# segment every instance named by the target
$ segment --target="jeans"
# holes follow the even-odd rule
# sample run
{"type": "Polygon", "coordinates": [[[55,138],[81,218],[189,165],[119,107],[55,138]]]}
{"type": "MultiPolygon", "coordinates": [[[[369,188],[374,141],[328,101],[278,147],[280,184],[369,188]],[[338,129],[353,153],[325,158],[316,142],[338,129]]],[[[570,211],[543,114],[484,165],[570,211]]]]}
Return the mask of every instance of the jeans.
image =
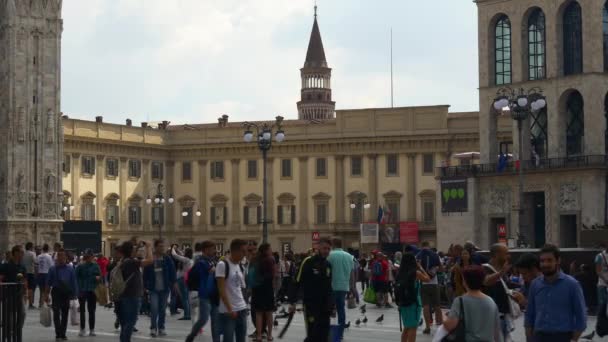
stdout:
{"type": "Polygon", "coordinates": [[[219,326],[218,317],[218,307],[210,303],[209,299],[199,298],[199,315],[198,320],[194,323],[191,331],[190,336],[194,337],[198,335],[199,331],[204,327],[211,317],[211,333],[213,342],[220,342],[220,335],[218,331],[219,326]]]}
{"type": "Polygon", "coordinates": [[[220,324],[224,337],[222,342],[246,342],[247,332],[247,310],[244,310],[237,312],[237,318],[233,319],[229,314],[225,313],[220,313],[219,316],[220,324]]]}
{"type": "Polygon", "coordinates": [[[597,302],[598,312],[601,310],[605,310],[604,303],[605,305],[608,295],[608,288],[604,286],[598,286],[597,289],[597,302]]]}
{"type": "Polygon", "coordinates": [[[80,308],[80,329],[84,331],[86,323],[85,308],[89,314],[89,329],[94,331],[95,325],[95,317],[96,305],[97,299],[95,293],[91,291],[81,292],[78,299],[80,308]],[[86,303],[86,308],[84,307],[86,303]]]}
{"type": "Polygon", "coordinates": [[[151,324],[150,329],[153,330],[165,330],[165,322],[167,302],[169,291],[167,290],[158,292],[156,291],[149,291],[150,297],[151,324]]]}
{"type": "Polygon", "coordinates": [[[345,302],[348,292],[344,291],[334,291],[333,293],[338,319],[338,324],[340,327],[341,332],[343,332],[345,324],[346,324],[345,309],[345,302]]]}
{"type": "Polygon", "coordinates": [[[178,279],[177,278],[177,282],[181,299],[182,306],[184,310],[184,318],[191,318],[191,310],[189,300],[189,292],[184,279],[183,277],[178,279]]]}
{"type": "Polygon", "coordinates": [[[169,290],[170,295],[169,304],[170,314],[173,315],[177,314],[178,308],[177,293],[174,287],[171,287],[171,290],[169,290]]]}
{"type": "Polygon", "coordinates": [[[132,333],[138,318],[139,308],[142,300],[138,297],[130,297],[128,298],[122,298],[119,302],[118,311],[118,315],[120,323],[121,330],[120,335],[120,342],[130,342],[132,333]]]}
{"type": "Polygon", "coordinates": [[[69,308],[70,301],[68,297],[62,296],[55,294],[53,289],[51,293],[52,299],[52,304],[53,318],[55,330],[56,337],[65,337],[67,329],[69,308]]]}

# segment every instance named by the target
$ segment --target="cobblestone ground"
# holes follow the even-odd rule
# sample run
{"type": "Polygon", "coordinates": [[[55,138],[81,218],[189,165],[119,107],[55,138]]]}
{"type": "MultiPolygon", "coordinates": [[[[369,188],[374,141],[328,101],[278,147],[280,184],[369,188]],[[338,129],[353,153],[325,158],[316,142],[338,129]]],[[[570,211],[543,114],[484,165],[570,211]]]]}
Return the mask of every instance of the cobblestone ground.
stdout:
{"type": "MultiPolygon", "coordinates": [[[[358,327],[354,325],[357,318],[362,318],[358,309],[347,310],[347,321],[351,321],[351,327],[346,331],[344,341],[348,342],[389,341],[399,341],[399,329],[398,314],[396,309],[378,309],[368,303],[366,316],[369,320],[367,324],[362,324],[358,327]],[[382,325],[374,322],[380,315],[385,315],[382,325]]],[[[181,316],[167,316],[167,330],[168,336],[163,338],[153,338],[149,336],[149,317],[140,315],[137,325],[139,332],[134,335],[133,341],[139,341],[152,340],[160,342],[171,342],[184,341],[192,323],[188,321],[177,321],[181,316]]],[[[112,310],[101,308],[97,308],[97,318],[96,337],[78,337],[78,326],[69,326],[67,335],[70,340],[79,341],[95,342],[118,341],[118,331],[114,329],[114,315],[112,310]]],[[[54,328],[44,328],[39,323],[39,310],[29,310],[24,331],[24,342],[54,341],[54,328]]],[[[305,334],[302,313],[297,313],[289,330],[283,340],[288,342],[303,341],[305,334]]],[[[514,336],[514,342],[525,341],[521,320],[517,324],[518,328],[514,336]]],[[[211,341],[209,332],[205,330],[203,334],[198,337],[195,341],[202,342],[211,341]]],[[[419,329],[417,341],[429,342],[433,339],[429,336],[421,334],[423,329],[419,329]]],[[[592,316],[588,324],[590,328],[595,324],[595,320],[592,316]]],[[[284,325],[285,320],[279,319],[279,330],[284,325]]],[[[249,321],[248,332],[254,331],[249,321]]],[[[275,338],[279,334],[275,332],[275,338]]],[[[594,341],[600,341],[597,337],[594,341]]],[[[600,339],[607,342],[608,339],[600,339]]]]}

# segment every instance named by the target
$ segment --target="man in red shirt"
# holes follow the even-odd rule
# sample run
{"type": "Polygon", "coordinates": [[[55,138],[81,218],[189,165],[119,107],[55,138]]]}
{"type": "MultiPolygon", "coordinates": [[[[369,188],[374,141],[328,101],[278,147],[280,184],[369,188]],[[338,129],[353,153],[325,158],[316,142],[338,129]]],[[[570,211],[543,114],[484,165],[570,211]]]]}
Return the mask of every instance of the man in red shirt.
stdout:
{"type": "MultiPolygon", "coordinates": [[[[103,283],[107,288],[109,284],[109,281],[108,276],[109,278],[108,271],[109,259],[102,254],[99,254],[96,261],[100,269],[103,283]]],[[[108,299],[106,299],[102,302],[108,302],[108,299]]]]}
{"type": "Polygon", "coordinates": [[[384,307],[387,303],[388,283],[388,279],[387,274],[389,266],[387,260],[383,256],[381,252],[375,252],[375,258],[371,265],[370,270],[372,278],[372,284],[374,289],[376,293],[377,303],[376,303],[378,307],[384,307]]]}

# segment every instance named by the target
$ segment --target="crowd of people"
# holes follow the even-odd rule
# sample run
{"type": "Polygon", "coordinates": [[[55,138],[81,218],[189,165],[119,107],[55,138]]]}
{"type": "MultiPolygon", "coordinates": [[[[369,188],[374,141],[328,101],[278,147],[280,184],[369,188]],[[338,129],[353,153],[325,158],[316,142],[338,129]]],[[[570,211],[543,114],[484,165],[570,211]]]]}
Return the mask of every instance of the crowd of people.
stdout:
{"type": "MultiPolygon", "coordinates": [[[[346,307],[355,308],[364,301],[375,304],[379,310],[397,310],[403,327],[400,341],[413,342],[420,327],[423,334],[442,334],[454,337],[453,341],[513,341],[511,334],[522,315],[528,341],[541,342],[577,341],[586,328],[588,308],[581,283],[562,271],[560,249],[549,244],[536,253],[525,253],[513,264],[507,246],[498,243],[482,255],[472,242],[451,246],[447,253],[437,253],[427,241],[391,255],[375,249],[368,255],[351,250],[343,250],[340,238],[320,239],[316,248],[302,254],[285,253],[281,256],[272,250],[271,244],[234,239],[224,256],[218,256],[214,242],[204,241],[183,250],[176,245],[166,246],[164,240],[140,241],[136,237],[117,246],[111,259],[87,249],[78,255],[63,249],[61,245],[35,247],[32,243],[13,247],[0,266],[0,282],[22,282],[24,301],[30,309],[35,309],[35,290],[40,289],[38,307],[51,306],[56,340],[65,340],[69,316],[78,308],[79,336],[95,336],[95,312],[98,304],[113,307],[116,314],[115,328],[120,328],[120,342],[130,341],[140,314],[149,316],[150,337],[166,337],[166,311],[175,316],[183,311],[182,320],[193,321],[185,342],[192,342],[209,322],[209,331],[213,341],[274,341],[276,316],[280,304],[287,304],[290,310],[279,313],[284,319],[295,312],[297,303],[301,303],[306,325],[306,342],[329,342],[331,316],[337,316],[337,329],[331,333],[343,339],[346,326],[346,307]],[[252,322],[253,330],[248,334],[248,319],[252,322]],[[441,306],[450,308],[445,316],[441,306]]],[[[608,282],[608,251],[602,251],[596,258],[598,308],[605,311],[608,282]]],[[[365,314],[365,304],[359,308],[365,314]]]]}

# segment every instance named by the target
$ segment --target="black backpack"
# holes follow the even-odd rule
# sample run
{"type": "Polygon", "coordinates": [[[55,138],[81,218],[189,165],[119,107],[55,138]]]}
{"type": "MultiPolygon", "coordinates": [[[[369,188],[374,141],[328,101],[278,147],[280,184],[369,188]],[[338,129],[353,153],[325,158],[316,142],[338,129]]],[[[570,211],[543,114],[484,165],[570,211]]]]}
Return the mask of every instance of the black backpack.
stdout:
{"type": "Polygon", "coordinates": [[[395,285],[395,300],[398,306],[402,307],[409,306],[413,304],[417,304],[418,300],[418,295],[417,282],[415,278],[414,281],[404,282],[397,282],[395,285]]]}

